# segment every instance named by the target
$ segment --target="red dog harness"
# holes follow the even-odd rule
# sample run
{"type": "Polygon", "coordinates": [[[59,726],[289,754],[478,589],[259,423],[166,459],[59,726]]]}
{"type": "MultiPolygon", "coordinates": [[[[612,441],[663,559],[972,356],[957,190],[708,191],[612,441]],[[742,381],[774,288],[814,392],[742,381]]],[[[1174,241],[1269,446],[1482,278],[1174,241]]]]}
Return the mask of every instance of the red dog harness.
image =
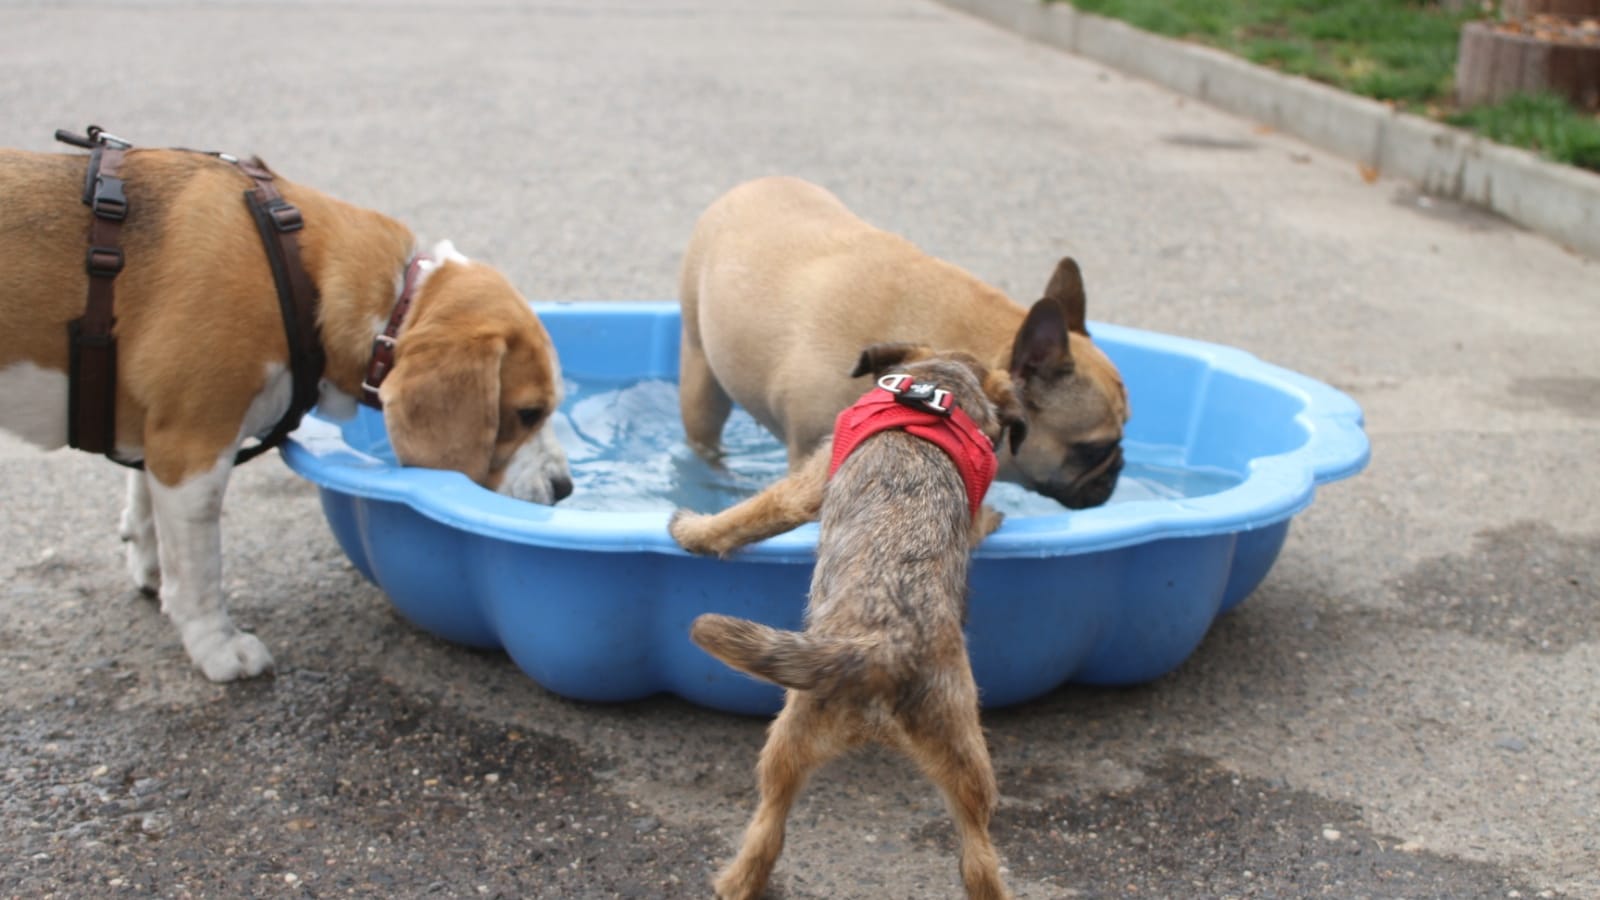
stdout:
{"type": "Polygon", "coordinates": [[[906,374],[884,375],[875,387],[836,417],[833,448],[829,473],[830,478],[848,456],[867,438],[882,431],[898,429],[940,446],[956,466],[966,487],[972,517],[977,518],[984,497],[995,476],[998,465],[993,445],[968,415],[956,406],[949,392],[931,384],[918,382],[906,374]]]}

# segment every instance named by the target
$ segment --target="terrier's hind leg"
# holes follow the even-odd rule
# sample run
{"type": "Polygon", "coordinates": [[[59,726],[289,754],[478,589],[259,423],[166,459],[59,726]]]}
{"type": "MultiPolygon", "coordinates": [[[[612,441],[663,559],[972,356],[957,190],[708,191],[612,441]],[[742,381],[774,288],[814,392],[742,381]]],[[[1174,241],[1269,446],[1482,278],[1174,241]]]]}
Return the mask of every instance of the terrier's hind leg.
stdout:
{"type": "Polygon", "coordinates": [[[907,731],[908,750],[923,772],[941,788],[960,837],[960,872],[970,900],[1009,900],[1010,896],[1000,876],[998,855],[989,837],[989,827],[998,799],[998,790],[979,718],[976,689],[968,670],[958,703],[952,702],[945,715],[929,720],[928,728],[907,731]]]}
{"type": "Polygon", "coordinates": [[[762,895],[784,842],[787,817],[809,774],[846,749],[838,743],[828,717],[819,713],[807,694],[791,691],[784,709],[772,724],[757,767],[761,798],[758,808],[746,830],[740,852],[717,876],[714,886],[718,900],[754,900],[762,895]]]}

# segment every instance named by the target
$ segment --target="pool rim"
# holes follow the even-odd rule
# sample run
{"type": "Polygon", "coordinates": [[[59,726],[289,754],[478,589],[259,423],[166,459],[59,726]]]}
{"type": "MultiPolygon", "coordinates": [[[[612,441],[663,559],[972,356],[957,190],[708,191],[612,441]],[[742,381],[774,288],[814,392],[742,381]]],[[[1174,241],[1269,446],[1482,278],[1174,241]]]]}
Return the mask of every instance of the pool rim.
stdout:
{"type": "MultiPolygon", "coordinates": [[[[1102,346],[1126,345],[1192,358],[1204,364],[1207,379],[1221,374],[1257,382],[1301,403],[1293,419],[1307,433],[1304,443],[1287,451],[1252,458],[1242,482],[1221,492],[1190,498],[1133,501],[1042,516],[1011,517],[974,552],[978,558],[1033,558],[1101,552],[1157,540],[1247,531],[1280,523],[1309,506],[1319,485],[1358,474],[1371,458],[1361,407],[1346,394],[1312,378],[1266,362],[1242,349],[1109,323],[1090,322],[1091,331],[1102,346]]],[[[444,525],[498,540],[553,549],[624,553],[645,552],[686,555],[666,533],[668,512],[576,510],[533,505],[482,489],[460,473],[396,466],[351,448],[342,431],[352,423],[332,421],[313,411],[279,451],[289,468],[322,488],[370,499],[403,504],[444,525]]],[[[546,301],[530,304],[549,329],[550,318],[580,315],[599,318],[679,315],[675,301],[546,301]]],[[[739,561],[787,563],[814,558],[818,527],[813,523],[742,549],[733,555],[739,561]]],[[[364,409],[358,416],[374,417],[382,414],[364,409]]]]}

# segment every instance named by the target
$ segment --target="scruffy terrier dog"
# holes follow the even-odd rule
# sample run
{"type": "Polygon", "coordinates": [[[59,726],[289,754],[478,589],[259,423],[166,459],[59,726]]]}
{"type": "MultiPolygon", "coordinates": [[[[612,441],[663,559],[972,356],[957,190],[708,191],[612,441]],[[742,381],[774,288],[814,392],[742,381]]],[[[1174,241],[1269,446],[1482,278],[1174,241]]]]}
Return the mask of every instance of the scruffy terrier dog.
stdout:
{"type": "MultiPolygon", "coordinates": [[[[761,799],[738,856],[714,881],[718,898],[746,900],[760,896],[781,850],[788,813],[808,775],[833,757],[871,740],[906,752],[942,791],[960,832],[960,872],[970,898],[1008,898],[988,831],[998,792],[979,718],[978,696],[963,637],[970,549],[1000,524],[1001,515],[979,504],[995,469],[994,447],[1009,428],[1013,448],[1024,437],[1023,412],[1008,375],[964,353],[942,354],[911,344],[881,344],[866,349],[853,376],[878,373],[880,385],[838,419],[832,453],[817,454],[835,466],[821,505],[819,543],[804,632],[784,631],[725,615],[698,616],[690,634],[699,646],[733,667],[788,688],[784,708],[773,724],[757,765],[761,799]],[[870,418],[902,413],[913,407],[933,424],[893,424],[877,432],[870,418]]],[[[762,493],[783,495],[792,479],[810,477],[801,470],[762,493]]]]}

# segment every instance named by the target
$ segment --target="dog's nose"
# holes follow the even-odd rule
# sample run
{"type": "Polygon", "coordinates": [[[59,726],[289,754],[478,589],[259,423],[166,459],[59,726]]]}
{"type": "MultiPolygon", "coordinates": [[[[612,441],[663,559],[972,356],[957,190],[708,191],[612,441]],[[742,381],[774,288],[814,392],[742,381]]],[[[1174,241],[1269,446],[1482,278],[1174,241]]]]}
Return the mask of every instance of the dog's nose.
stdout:
{"type": "Polygon", "coordinates": [[[566,476],[558,476],[550,480],[553,499],[553,503],[560,501],[571,495],[573,488],[573,484],[570,478],[566,476]]]}

